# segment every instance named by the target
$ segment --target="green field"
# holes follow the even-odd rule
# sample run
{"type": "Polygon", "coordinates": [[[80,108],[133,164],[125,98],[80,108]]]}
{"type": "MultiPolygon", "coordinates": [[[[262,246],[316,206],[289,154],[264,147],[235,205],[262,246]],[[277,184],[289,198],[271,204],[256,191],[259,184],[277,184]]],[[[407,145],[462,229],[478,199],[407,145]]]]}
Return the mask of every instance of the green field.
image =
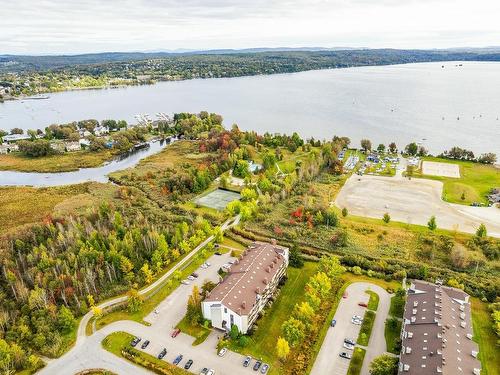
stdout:
{"type": "Polygon", "coordinates": [[[444,185],[443,190],[443,200],[453,203],[470,205],[471,203],[476,202],[487,204],[488,202],[485,196],[490,192],[492,188],[500,187],[500,169],[493,166],[477,163],[430,157],[427,157],[422,160],[446,163],[459,164],[461,178],[452,178],[433,176],[427,176],[420,173],[414,173],[414,177],[422,177],[442,181],[444,185]],[[464,198],[462,201],[462,194],[464,194],[464,198]]]}
{"type": "Polygon", "coordinates": [[[493,329],[493,323],[487,305],[476,298],[471,298],[472,310],[472,319],[474,335],[474,341],[479,344],[479,356],[482,366],[481,375],[500,375],[500,359],[498,342],[498,338],[493,329]]]}
{"type": "Polygon", "coordinates": [[[371,310],[376,311],[378,307],[379,302],[379,298],[378,294],[372,291],[368,290],[366,290],[365,293],[366,293],[370,296],[368,304],[368,309],[371,310]]]}
{"type": "Polygon", "coordinates": [[[363,363],[364,358],[366,353],[365,349],[360,348],[356,347],[353,352],[352,358],[351,358],[348,370],[347,375],[359,375],[361,371],[363,363]]]}
{"type": "Polygon", "coordinates": [[[384,334],[386,342],[387,347],[387,351],[394,354],[400,354],[400,346],[398,343],[401,332],[402,325],[402,321],[398,319],[390,320],[390,318],[386,320],[384,334]]]}

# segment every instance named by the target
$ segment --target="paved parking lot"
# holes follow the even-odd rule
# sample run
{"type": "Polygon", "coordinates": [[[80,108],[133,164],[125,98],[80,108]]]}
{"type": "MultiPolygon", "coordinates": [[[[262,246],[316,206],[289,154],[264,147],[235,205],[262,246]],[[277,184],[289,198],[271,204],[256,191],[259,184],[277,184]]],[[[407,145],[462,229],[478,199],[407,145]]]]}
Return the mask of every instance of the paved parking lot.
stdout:
{"type": "Polygon", "coordinates": [[[366,309],[357,304],[363,302],[368,303],[370,297],[365,292],[368,288],[378,293],[380,300],[375,323],[373,328],[365,358],[362,374],[367,370],[368,357],[372,358],[385,352],[386,348],[384,333],[384,324],[389,306],[390,302],[389,295],[381,288],[369,283],[360,282],[349,285],[346,290],[348,294],[347,298],[342,298],[335,314],[334,318],[337,322],[335,327],[330,328],[324,340],[313,367],[310,375],[345,375],[349,367],[350,360],[343,358],[338,355],[342,352],[353,353],[343,347],[344,338],[349,338],[356,342],[361,325],[354,325],[351,321],[353,315],[363,316],[366,309]]]}
{"type": "Polygon", "coordinates": [[[228,351],[224,357],[219,357],[216,352],[216,347],[219,333],[214,330],[204,343],[197,346],[192,346],[194,338],[183,333],[174,338],[170,336],[172,331],[179,321],[184,317],[188,298],[195,284],[201,287],[202,283],[206,280],[218,281],[217,270],[225,263],[232,259],[228,253],[220,256],[213,255],[209,260],[212,265],[207,269],[198,269],[199,277],[189,285],[182,285],[158,305],[157,309],[158,313],[153,312],[144,319],[152,325],[148,326],[132,321],[121,321],[115,322],[105,327],[78,343],[76,347],[58,360],[49,363],[40,373],[45,374],[72,375],[79,371],[90,368],[102,368],[111,370],[121,375],[150,374],[147,370],[138,367],[104,350],[101,345],[101,341],[112,332],[124,331],[143,339],[137,348],[141,351],[140,346],[144,340],[149,339],[151,344],[144,351],[155,356],[164,348],[168,349],[164,360],[171,363],[180,353],[184,356],[179,366],[183,366],[191,358],[194,362],[189,371],[198,375],[203,367],[215,369],[217,375],[229,375],[249,373],[254,373],[251,368],[244,368],[242,364],[245,356],[228,351]]]}

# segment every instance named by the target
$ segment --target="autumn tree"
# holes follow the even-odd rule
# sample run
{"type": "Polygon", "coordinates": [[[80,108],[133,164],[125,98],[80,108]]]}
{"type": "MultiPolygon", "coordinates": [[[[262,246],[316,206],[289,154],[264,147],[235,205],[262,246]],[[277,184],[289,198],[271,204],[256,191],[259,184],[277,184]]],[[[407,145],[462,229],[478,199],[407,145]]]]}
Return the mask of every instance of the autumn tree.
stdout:
{"type": "Polygon", "coordinates": [[[290,346],[294,347],[300,343],[304,338],[306,329],[305,325],[302,321],[297,319],[292,316],[288,320],[284,322],[281,328],[284,337],[290,345],[290,346]]]}
{"type": "Polygon", "coordinates": [[[282,361],[284,361],[288,356],[290,352],[290,348],[289,344],[285,338],[279,337],[277,341],[276,350],[277,357],[282,361]]]}
{"type": "Polygon", "coordinates": [[[194,325],[199,324],[203,319],[201,307],[201,298],[199,289],[197,285],[193,286],[192,292],[188,299],[186,317],[189,322],[194,325]]]}
{"type": "Polygon", "coordinates": [[[390,356],[386,354],[384,354],[378,357],[377,357],[371,362],[370,367],[370,375],[396,375],[398,370],[398,358],[390,356]]]}

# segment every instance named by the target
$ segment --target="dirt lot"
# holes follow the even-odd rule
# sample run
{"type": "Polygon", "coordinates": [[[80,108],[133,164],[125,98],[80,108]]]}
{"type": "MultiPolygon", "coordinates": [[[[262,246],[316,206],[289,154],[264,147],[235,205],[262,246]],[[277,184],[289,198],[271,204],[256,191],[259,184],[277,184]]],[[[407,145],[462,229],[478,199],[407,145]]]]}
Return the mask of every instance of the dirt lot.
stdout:
{"type": "Polygon", "coordinates": [[[438,162],[424,161],[422,164],[422,174],[425,175],[440,176],[445,177],[460,178],[460,172],[458,164],[444,163],[438,162]]]}
{"type": "Polygon", "coordinates": [[[446,203],[441,199],[443,186],[442,182],[433,180],[396,178],[364,175],[366,176],[353,176],[347,180],[345,185],[337,196],[335,203],[339,208],[347,207],[350,214],[375,218],[381,218],[386,212],[390,214],[392,220],[412,224],[426,225],[432,215],[436,216],[437,223],[439,228],[454,230],[471,233],[475,232],[480,223],[484,223],[488,230],[488,234],[500,238],[500,209],[493,207],[471,207],[446,203]]]}

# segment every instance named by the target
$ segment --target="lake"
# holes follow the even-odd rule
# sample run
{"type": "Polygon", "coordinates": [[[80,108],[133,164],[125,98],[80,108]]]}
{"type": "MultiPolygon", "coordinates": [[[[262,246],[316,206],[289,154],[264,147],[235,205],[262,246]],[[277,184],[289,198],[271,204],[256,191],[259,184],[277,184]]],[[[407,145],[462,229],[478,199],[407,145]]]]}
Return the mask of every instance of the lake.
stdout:
{"type": "Polygon", "coordinates": [[[476,153],[494,152],[500,155],[500,63],[474,62],[444,62],[312,71],[290,74],[220,79],[202,79],[159,83],[155,85],[99,90],[85,90],[50,94],[50,100],[34,100],[10,101],[0,105],[0,128],[8,130],[14,127],[29,128],[43,128],[52,123],[60,123],[90,118],[102,119],[111,118],[135,122],[134,115],[147,113],[153,118],[156,113],[195,112],[205,110],[222,114],[227,128],[234,122],[246,130],[291,133],[295,131],[305,137],[330,139],[334,134],[351,137],[353,146],[358,146],[361,138],[370,138],[373,144],[395,142],[401,147],[412,141],[420,142],[432,152],[437,153],[456,145],[472,150],[476,153]]]}

